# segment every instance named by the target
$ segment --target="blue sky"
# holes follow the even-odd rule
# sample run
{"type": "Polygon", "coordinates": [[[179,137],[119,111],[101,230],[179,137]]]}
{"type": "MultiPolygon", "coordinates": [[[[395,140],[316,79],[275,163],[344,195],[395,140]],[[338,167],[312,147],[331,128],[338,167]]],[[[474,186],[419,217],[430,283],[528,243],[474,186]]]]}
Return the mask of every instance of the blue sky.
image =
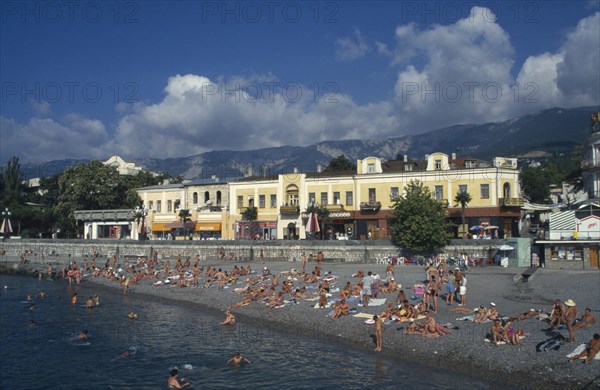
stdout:
{"type": "Polygon", "coordinates": [[[116,153],[126,158],[187,156],[213,150],[240,150],[285,145],[307,145],[329,139],[367,139],[397,137],[456,124],[498,121],[551,107],[599,106],[600,102],[600,1],[490,1],[486,2],[420,1],[261,1],[219,2],[215,1],[27,2],[2,0],[0,11],[0,77],[2,94],[0,104],[0,162],[16,154],[25,162],[67,158],[106,158],[116,153]]]}

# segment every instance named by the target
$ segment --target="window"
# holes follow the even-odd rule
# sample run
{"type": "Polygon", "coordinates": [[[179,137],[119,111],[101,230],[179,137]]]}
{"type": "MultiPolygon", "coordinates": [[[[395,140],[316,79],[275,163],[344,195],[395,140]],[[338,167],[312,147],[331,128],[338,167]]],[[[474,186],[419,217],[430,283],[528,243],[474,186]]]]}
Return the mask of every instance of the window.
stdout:
{"type": "Polygon", "coordinates": [[[467,191],[467,185],[459,185],[458,188],[458,193],[466,193],[467,191]]]}
{"type": "Polygon", "coordinates": [[[238,208],[242,208],[243,206],[243,196],[237,196],[237,206],[238,208]]]}
{"type": "Polygon", "coordinates": [[[336,204],[340,204],[340,192],[333,192],[333,204],[338,205],[336,204]]]}
{"type": "Polygon", "coordinates": [[[286,188],[286,205],[293,206],[298,206],[299,195],[299,191],[297,186],[292,184],[293,185],[288,185],[286,188]]]}
{"type": "Polygon", "coordinates": [[[374,188],[369,188],[368,191],[368,201],[371,202],[376,202],[377,200],[376,193],[376,189],[374,188]]]}
{"type": "Polygon", "coordinates": [[[159,214],[161,211],[161,201],[159,200],[157,200],[156,209],[159,214]]]}
{"type": "Polygon", "coordinates": [[[309,203],[313,203],[316,202],[316,196],[314,192],[309,192],[308,197],[308,199],[309,203]]]}
{"type": "Polygon", "coordinates": [[[149,201],[149,210],[152,210],[153,208],[153,201],[149,201]]]}
{"type": "Polygon", "coordinates": [[[253,207],[255,206],[254,201],[254,196],[252,195],[250,196],[248,196],[248,207],[253,207]]]}
{"type": "Polygon", "coordinates": [[[221,191],[217,191],[216,196],[217,194],[217,205],[221,205],[222,198],[221,191]]]}
{"type": "Polygon", "coordinates": [[[210,200],[210,196],[208,191],[205,191],[204,196],[204,201],[205,203],[209,201],[210,200]]]}
{"type": "Polygon", "coordinates": [[[366,172],[371,173],[375,173],[375,164],[373,163],[369,163],[368,166],[368,171],[366,172]]]}
{"type": "Polygon", "coordinates": [[[399,188],[397,187],[391,187],[390,192],[390,196],[393,200],[394,199],[399,197],[399,188]]]}
{"type": "Polygon", "coordinates": [[[482,184],[480,185],[481,199],[489,199],[490,195],[489,194],[489,184],[482,184]]]}
{"type": "Polygon", "coordinates": [[[270,207],[272,208],[276,208],[277,206],[277,199],[276,194],[271,194],[270,197],[270,207]]]}
{"type": "Polygon", "coordinates": [[[266,199],[265,195],[259,195],[259,208],[265,208],[265,199],[266,199]]]}
{"type": "Polygon", "coordinates": [[[180,208],[180,201],[178,198],[176,201],[175,199],[174,205],[174,209],[176,210],[180,208]]]}
{"type": "Polygon", "coordinates": [[[443,186],[439,185],[436,185],[434,191],[434,199],[439,200],[443,200],[443,186]]]}
{"type": "Polygon", "coordinates": [[[173,210],[172,204],[172,200],[167,200],[167,212],[172,212],[173,210]]]}
{"type": "Polygon", "coordinates": [[[441,170],[442,168],[442,160],[435,160],[435,170],[441,170]]]}
{"type": "Polygon", "coordinates": [[[352,206],[353,204],[353,195],[352,191],[346,191],[346,205],[348,206],[352,206]]]}
{"type": "Polygon", "coordinates": [[[321,192],[320,197],[320,203],[322,206],[326,206],[328,203],[328,193],[326,192],[321,192]]]}
{"type": "Polygon", "coordinates": [[[511,191],[511,187],[509,183],[507,181],[503,186],[503,197],[506,198],[510,198],[511,191]]]}
{"type": "Polygon", "coordinates": [[[468,168],[476,168],[477,166],[477,162],[473,160],[469,160],[465,161],[465,167],[468,168]]]}
{"type": "Polygon", "coordinates": [[[198,204],[198,194],[199,193],[195,192],[193,194],[193,204],[198,204]]]}
{"type": "Polygon", "coordinates": [[[405,164],[407,165],[404,165],[404,170],[408,172],[411,171],[413,171],[413,165],[409,164],[405,164]]]}

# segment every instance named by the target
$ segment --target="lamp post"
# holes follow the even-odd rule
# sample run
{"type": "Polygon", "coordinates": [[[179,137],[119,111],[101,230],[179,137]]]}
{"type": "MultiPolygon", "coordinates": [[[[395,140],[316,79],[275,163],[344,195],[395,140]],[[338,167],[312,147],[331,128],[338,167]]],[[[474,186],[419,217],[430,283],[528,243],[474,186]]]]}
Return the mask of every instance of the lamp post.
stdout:
{"type": "Polygon", "coordinates": [[[146,234],[146,230],[147,232],[145,221],[146,217],[148,214],[148,209],[144,207],[143,203],[141,207],[136,207],[135,211],[136,219],[138,223],[141,221],[140,229],[139,234],[139,240],[143,240],[147,239],[146,234]]]}
{"type": "Polygon", "coordinates": [[[10,223],[10,219],[11,213],[8,208],[4,208],[6,209],[2,212],[3,221],[2,225],[3,241],[7,239],[8,235],[12,232],[12,229],[10,223]]]}

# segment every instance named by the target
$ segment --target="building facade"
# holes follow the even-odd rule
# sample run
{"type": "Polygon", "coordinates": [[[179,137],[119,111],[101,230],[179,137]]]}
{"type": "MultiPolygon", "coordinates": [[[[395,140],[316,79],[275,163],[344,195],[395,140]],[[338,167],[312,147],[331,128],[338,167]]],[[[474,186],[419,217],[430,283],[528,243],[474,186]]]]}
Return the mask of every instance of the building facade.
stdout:
{"type": "Polygon", "coordinates": [[[461,237],[468,232],[469,226],[486,224],[490,226],[497,225],[501,236],[510,236],[516,233],[520,214],[520,208],[524,203],[520,197],[519,176],[516,159],[496,158],[489,162],[471,158],[459,158],[442,153],[433,153],[424,160],[410,160],[406,157],[400,160],[386,161],[376,157],[369,157],[357,161],[356,170],[340,172],[317,172],[305,173],[295,172],[270,176],[251,176],[229,183],[229,201],[230,207],[228,219],[233,225],[233,236],[225,238],[268,239],[303,239],[307,237],[308,208],[312,205],[325,208],[330,212],[328,220],[319,222],[319,236],[329,239],[389,239],[390,235],[387,220],[392,214],[392,199],[401,195],[409,181],[418,180],[430,189],[433,197],[448,205],[448,217],[456,223],[455,236],[461,237]],[[453,203],[454,197],[460,191],[467,191],[473,198],[464,212],[468,223],[461,227],[462,209],[453,203]],[[247,207],[257,207],[258,217],[256,221],[245,221],[242,216],[247,207]]]}
{"type": "Polygon", "coordinates": [[[227,220],[228,208],[228,188],[227,183],[215,183],[190,182],[181,184],[168,184],[139,188],[137,192],[141,199],[146,213],[147,233],[151,239],[219,239],[224,236],[229,236],[227,220]],[[180,210],[189,210],[189,221],[184,224],[180,216],[180,210]]]}
{"type": "Polygon", "coordinates": [[[582,176],[584,184],[584,188],[588,194],[588,198],[596,201],[596,203],[600,203],[600,112],[595,112],[591,115],[590,132],[584,146],[582,158],[582,176]]]}

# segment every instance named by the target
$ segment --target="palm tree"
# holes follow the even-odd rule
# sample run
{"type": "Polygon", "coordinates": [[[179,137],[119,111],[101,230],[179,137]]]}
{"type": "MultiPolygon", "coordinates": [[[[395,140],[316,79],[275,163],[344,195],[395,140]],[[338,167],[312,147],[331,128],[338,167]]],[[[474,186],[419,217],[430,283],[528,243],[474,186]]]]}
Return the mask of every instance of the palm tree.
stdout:
{"type": "Polygon", "coordinates": [[[179,220],[183,223],[183,227],[185,234],[187,238],[188,234],[186,223],[187,221],[191,221],[191,213],[189,209],[180,209],[179,213],[178,214],[179,220]]]}
{"type": "Polygon", "coordinates": [[[454,207],[456,207],[460,205],[461,209],[461,216],[463,229],[464,229],[465,223],[465,210],[468,204],[472,199],[471,195],[466,191],[458,191],[457,194],[454,199],[455,204],[454,207]]]}
{"type": "Polygon", "coordinates": [[[243,220],[248,221],[249,221],[250,229],[250,239],[254,238],[258,232],[258,227],[256,223],[256,221],[258,218],[258,209],[254,206],[249,206],[242,212],[242,216],[243,220]]]}

